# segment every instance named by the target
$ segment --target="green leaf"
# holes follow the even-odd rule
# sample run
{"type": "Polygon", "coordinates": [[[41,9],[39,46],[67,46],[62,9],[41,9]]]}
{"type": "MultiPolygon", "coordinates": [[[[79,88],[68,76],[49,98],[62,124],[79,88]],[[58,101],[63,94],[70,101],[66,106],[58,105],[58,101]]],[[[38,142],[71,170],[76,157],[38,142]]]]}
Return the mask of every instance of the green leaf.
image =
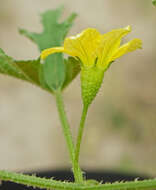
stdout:
{"type": "MultiPolygon", "coordinates": [[[[30,76],[32,74],[28,75],[27,76],[27,72],[25,72],[26,67],[27,67],[25,62],[25,66],[22,64],[20,67],[20,62],[18,62],[14,61],[11,57],[7,56],[1,48],[0,51],[0,73],[13,76],[20,79],[28,81],[32,83],[38,83],[38,81],[34,80],[36,79],[30,76]]],[[[27,61],[27,65],[28,64],[32,65],[33,61],[27,61]]],[[[38,64],[36,60],[34,61],[36,65],[38,64]]],[[[35,72],[33,68],[32,67],[32,71],[30,72],[35,72]]]]}
{"type": "Polygon", "coordinates": [[[26,76],[32,81],[29,81],[38,85],[40,85],[40,83],[38,75],[38,70],[40,66],[40,61],[39,59],[37,60],[31,60],[25,61],[21,60],[19,61],[15,61],[15,63],[22,72],[23,70],[23,74],[24,72],[26,76]]]}
{"type": "Polygon", "coordinates": [[[39,76],[39,69],[41,64],[40,63],[40,59],[35,60],[23,61],[17,61],[10,57],[6,55],[2,49],[0,49],[0,74],[4,74],[10,76],[26,81],[36,85],[46,90],[51,91],[50,89],[46,87],[46,88],[40,83],[39,76]]]}
{"type": "Polygon", "coordinates": [[[43,64],[40,64],[39,73],[39,77],[40,83],[43,89],[46,89],[49,90],[52,94],[53,92],[49,87],[46,82],[45,79],[43,71],[43,64]]]}
{"type": "Polygon", "coordinates": [[[43,30],[41,33],[37,33],[29,32],[28,31],[24,29],[20,29],[19,32],[27,37],[31,40],[36,43],[40,51],[41,51],[47,48],[58,46],[62,45],[62,44],[67,33],[72,25],[76,15],[75,13],[72,13],[66,20],[61,23],[59,23],[59,20],[61,16],[63,9],[62,7],[55,10],[51,10],[47,11],[41,15],[41,21],[43,26],[43,30]]]}
{"type": "Polygon", "coordinates": [[[54,91],[60,88],[60,90],[62,86],[65,79],[65,64],[63,63],[64,61],[62,55],[59,54],[61,53],[56,53],[58,54],[53,54],[48,56],[43,64],[43,72],[46,83],[50,88],[54,91]]]}
{"type": "Polygon", "coordinates": [[[73,82],[73,78],[74,80],[79,73],[80,71],[80,61],[75,59],[76,58],[70,57],[69,58],[64,60],[66,68],[66,75],[65,80],[63,86],[63,90],[72,80],[73,82]]]}
{"type": "MultiPolygon", "coordinates": [[[[72,13],[67,19],[62,22],[59,22],[63,9],[62,7],[55,10],[51,10],[47,11],[41,15],[42,19],[41,19],[43,27],[43,31],[40,33],[33,33],[23,29],[20,29],[20,33],[24,35],[37,44],[38,47],[40,51],[41,51],[47,48],[58,46],[62,46],[62,44],[67,33],[72,25],[76,15],[75,13],[72,13]]],[[[63,55],[59,53],[60,54],[55,54],[51,56],[48,56],[44,62],[41,68],[40,73],[40,78],[42,85],[47,86],[49,86],[50,89],[55,90],[59,89],[63,86],[67,86],[67,83],[71,82],[74,79],[76,75],[75,74],[74,77],[69,77],[69,75],[74,75],[69,73],[68,71],[66,74],[66,67],[64,64],[63,55]],[[66,79],[65,85],[63,85],[63,84],[66,79]]]]}

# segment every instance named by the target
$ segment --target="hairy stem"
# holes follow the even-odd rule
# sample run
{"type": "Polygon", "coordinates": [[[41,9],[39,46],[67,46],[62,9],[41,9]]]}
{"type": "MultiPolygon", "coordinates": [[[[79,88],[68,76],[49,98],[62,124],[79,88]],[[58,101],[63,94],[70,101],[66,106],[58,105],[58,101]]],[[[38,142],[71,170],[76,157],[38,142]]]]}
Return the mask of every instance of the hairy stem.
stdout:
{"type": "Polygon", "coordinates": [[[90,185],[73,183],[57,181],[56,180],[41,178],[34,176],[25,175],[12,172],[0,171],[0,180],[7,181],[15,182],[16,183],[25,185],[30,186],[47,189],[63,190],[67,189],[65,190],[155,190],[156,188],[156,179],[146,180],[141,181],[125,182],[117,182],[110,184],[106,184],[90,185]]]}
{"type": "Polygon", "coordinates": [[[79,183],[83,181],[82,173],[78,163],[75,163],[75,148],[73,142],[72,136],[70,128],[65,111],[64,107],[63,100],[62,96],[61,91],[60,92],[59,90],[55,92],[56,98],[56,102],[57,106],[60,119],[61,122],[64,135],[67,145],[69,152],[70,159],[72,163],[73,170],[74,176],[76,182],[79,183]]]}
{"type": "MultiPolygon", "coordinates": [[[[82,113],[79,127],[78,132],[77,140],[76,141],[75,156],[75,164],[78,165],[79,161],[80,148],[83,134],[85,121],[86,119],[88,108],[88,106],[84,106],[83,109],[82,113]]],[[[77,169],[78,171],[78,168],[77,169]]]]}

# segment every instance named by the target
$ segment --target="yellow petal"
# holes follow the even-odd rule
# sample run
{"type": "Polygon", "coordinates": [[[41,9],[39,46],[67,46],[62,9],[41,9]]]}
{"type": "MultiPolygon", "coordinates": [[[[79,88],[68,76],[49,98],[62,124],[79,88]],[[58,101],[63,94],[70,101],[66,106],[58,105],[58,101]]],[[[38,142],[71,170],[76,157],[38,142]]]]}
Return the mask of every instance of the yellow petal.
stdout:
{"type": "Polygon", "coordinates": [[[139,39],[134,39],[129,42],[123,45],[116,51],[112,57],[111,61],[112,59],[112,61],[127,53],[128,53],[140,48],[141,50],[142,46],[142,41],[139,39]]]}
{"type": "Polygon", "coordinates": [[[44,59],[51,54],[59,52],[64,52],[64,48],[62,47],[53,47],[55,48],[50,48],[46,49],[41,52],[41,59],[44,59]]]}
{"type": "Polygon", "coordinates": [[[94,63],[97,56],[95,53],[95,51],[97,48],[99,44],[101,39],[101,35],[97,30],[92,28],[88,28],[79,34],[75,36],[70,37],[65,39],[64,46],[65,51],[69,53],[71,55],[79,57],[83,64],[87,66],[92,66],[94,63]]]}
{"type": "Polygon", "coordinates": [[[98,57],[97,66],[98,66],[104,69],[107,68],[107,67],[111,60],[111,58],[114,53],[118,48],[120,45],[121,39],[131,31],[131,27],[129,26],[128,26],[125,28],[112,30],[112,31],[107,33],[103,35],[102,34],[102,39],[100,45],[98,49],[98,57]]]}

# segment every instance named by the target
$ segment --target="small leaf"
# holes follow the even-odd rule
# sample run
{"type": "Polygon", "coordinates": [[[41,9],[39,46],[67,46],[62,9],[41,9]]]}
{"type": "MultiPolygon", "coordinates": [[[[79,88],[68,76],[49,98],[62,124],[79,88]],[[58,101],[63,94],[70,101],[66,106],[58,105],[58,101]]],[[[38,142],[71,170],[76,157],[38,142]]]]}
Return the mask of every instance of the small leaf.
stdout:
{"type": "Polygon", "coordinates": [[[75,59],[76,58],[70,57],[69,58],[64,60],[65,62],[66,69],[66,73],[65,80],[63,85],[63,89],[73,80],[74,80],[79,73],[80,71],[80,61],[75,59]]]}
{"type": "MultiPolygon", "coordinates": [[[[32,33],[27,31],[23,29],[20,29],[20,33],[24,35],[37,44],[38,47],[40,51],[44,50],[44,49],[57,46],[61,46],[67,33],[72,25],[73,22],[77,14],[73,13],[67,18],[67,19],[60,23],[59,19],[61,16],[63,10],[61,6],[60,8],[59,8],[55,10],[51,10],[47,11],[41,15],[42,19],[43,31],[40,33],[32,33]]],[[[66,67],[65,67],[63,58],[62,54],[56,54],[48,57],[44,62],[40,69],[40,83],[42,83],[42,86],[48,87],[53,90],[58,90],[56,89],[61,88],[64,82],[66,73],[66,67]]],[[[69,79],[68,82],[69,84],[69,79]]]]}
{"type": "Polygon", "coordinates": [[[90,179],[85,181],[84,180],[85,184],[90,185],[98,185],[100,183],[98,181],[93,179],[90,179]]]}

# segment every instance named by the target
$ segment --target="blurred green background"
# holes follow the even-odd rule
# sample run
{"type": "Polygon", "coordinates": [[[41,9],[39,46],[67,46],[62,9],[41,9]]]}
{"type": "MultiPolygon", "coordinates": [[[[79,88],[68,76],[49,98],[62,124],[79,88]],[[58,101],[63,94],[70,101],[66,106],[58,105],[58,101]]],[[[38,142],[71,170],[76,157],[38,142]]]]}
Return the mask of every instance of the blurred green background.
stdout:
{"type": "MultiPolygon", "coordinates": [[[[127,36],[125,41],[135,38],[141,38],[143,42],[143,49],[127,55],[114,62],[111,68],[106,72],[103,86],[91,107],[89,111],[81,152],[81,166],[85,169],[101,169],[105,170],[109,169],[127,172],[133,172],[152,175],[156,175],[156,44],[156,9],[150,0],[81,0],[77,1],[71,0],[13,0],[1,0],[0,11],[0,46],[9,55],[17,59],[30,59],[38,57],[39,53],[36,46],[26,38],[19,35],[17,30],[19,27],[27,29],[31,31],[40,31],[42,30],[39,20],[39,14],[48,9],[53,9],[62,4],[65,6],[64,17],[68,16],[73,11],[79,14],[74,25],[69,34],[75,34],[88,27],[95,27],[103,33],[115,28],[131,25],[133,30],[131,34],[127,36]]],[[[46,168],[56,169],[70,166],[65,143],[62,133],[56,110],[54,98],[49,94],[30,84],[8,77],[0,75],[0,169],[19,170],[43,169],[46,168]]],[[[77,79],[65,90],[64,95],[67,111],[72,128],[73,135],[76,136],[78,124],[82,107],[81,103],[80,82],[78,76],[77,79]]]]}

